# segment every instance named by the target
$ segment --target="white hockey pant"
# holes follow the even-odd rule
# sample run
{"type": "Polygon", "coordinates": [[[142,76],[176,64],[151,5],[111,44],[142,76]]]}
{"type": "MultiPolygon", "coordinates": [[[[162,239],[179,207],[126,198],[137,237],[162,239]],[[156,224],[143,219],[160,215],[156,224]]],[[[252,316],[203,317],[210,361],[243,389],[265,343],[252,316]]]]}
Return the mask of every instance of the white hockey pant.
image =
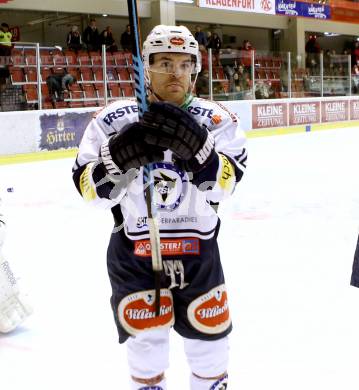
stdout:
{"type": "MultiPolygon", "coordinates": [[[[158,329],[139,333],[136,337],[130,337],[127,341],[127,352],[131,378],[131,390],[149,389],[158,387],[158,390],[167,390],[164,374],[169,365],[169,329],[158,329]]],[[[225,385],[227,380],[225,376],[228,363],[228,336],[219,340],[213,341],[207,341],[190,339],[184,338],[184,347],[188,362],[192,372],[190,380],[191,384],[191,390],[217,390],[226,389],[225,385]]]]}

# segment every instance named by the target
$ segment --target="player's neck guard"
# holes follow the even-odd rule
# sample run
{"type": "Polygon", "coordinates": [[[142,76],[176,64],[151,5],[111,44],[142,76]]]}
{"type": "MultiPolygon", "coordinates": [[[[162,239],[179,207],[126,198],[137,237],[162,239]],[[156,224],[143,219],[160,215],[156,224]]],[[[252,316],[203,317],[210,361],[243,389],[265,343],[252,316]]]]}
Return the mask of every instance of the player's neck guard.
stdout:
{"type": "Polygon", "coordinates": [[[185,96],[184,102],[182,103],[180,107],[184,109],[188,109],[187,108],[192,101],[193,100],[193,96],[192,93],[187,93],[185,96]]]}

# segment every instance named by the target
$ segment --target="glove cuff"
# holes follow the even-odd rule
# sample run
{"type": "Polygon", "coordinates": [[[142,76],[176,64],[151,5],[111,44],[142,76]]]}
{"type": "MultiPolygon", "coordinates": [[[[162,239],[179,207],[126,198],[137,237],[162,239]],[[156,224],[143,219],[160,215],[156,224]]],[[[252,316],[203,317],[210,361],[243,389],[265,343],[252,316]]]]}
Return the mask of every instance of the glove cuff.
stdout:
{"type": "Polygon", "coordinates": [[[196,160],[197,160],[199,164],[204,166],[207,164],[205,164],[209,158],[214,149],[215,141],[213,136],[209,131],[207,134],[207,138],[204,144],[200,149],[194,156],[196,160]]]}
{"type": "Polygon", "coordinates": [[[114,175],[123,173],[123,172],[114,162],[111,155],[109,148],[109,142],[107,139],[101,146],[100,151],[100,155],[103,164],[109,174],[114,174],[114,175]]]}

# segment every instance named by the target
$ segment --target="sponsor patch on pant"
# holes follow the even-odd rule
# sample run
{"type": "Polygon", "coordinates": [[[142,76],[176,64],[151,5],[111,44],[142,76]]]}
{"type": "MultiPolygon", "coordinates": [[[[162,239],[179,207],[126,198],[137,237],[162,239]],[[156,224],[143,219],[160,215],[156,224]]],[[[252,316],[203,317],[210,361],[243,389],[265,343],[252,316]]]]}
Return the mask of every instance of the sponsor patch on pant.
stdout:
{"type": "MultiPolygon", "coordinates": [[[[200,244],[198,238],[181,238],[179,239],[161,239],[160,243],[162,256],[179,255],[200,255],[200,244]]],[[[142,257],[151,257],[151,245],[150,240],[140,240],[135,242],[134,255],[142,257]]]]}
{"type": "Polygon", "coordinates": [[[155,290],[149,290],[137,292],[129,295],[122,299],[118,307],[117,315],[122,327],[131,335],[135,335],[144,330],[165,327],[171,327],[174,323],[173,300],[171,291],[167,289],[161,289],[160,306],[160,311],[159,316],[155,316],[155,290]]]}
{"type": "Polygon", "coordinates": [[[231,322],[228,305],[226,288],[224,284],[222,284],[212,289],[205,294],[200,296],[189,304],[187,311],[188,319],[194,328],[206,334],[215,334],[222,333],[230,327],[231,322]]]}

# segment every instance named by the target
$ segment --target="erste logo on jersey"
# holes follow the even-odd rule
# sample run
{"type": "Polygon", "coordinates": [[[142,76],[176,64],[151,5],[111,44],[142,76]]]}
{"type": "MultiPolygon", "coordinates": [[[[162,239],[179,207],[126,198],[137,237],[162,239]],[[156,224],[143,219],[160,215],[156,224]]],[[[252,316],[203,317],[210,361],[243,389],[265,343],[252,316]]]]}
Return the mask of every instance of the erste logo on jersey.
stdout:
{"type": "Polygon", "coordinates": [[[130,335],[135,335],[141,331],[147,329],[163,327],[169,327],[174,324],[173,299],[171,291],[167,289],[161,289],[160,298],[160,311],[159,316],[156,316],[155,309],[155,290],[148,290],[134,293],[129,295],[122,299],[118,307],[118,318],[121,324],[130,335]]]}
{"type": "Polygon", "coordinates": [[[187,311],[188,319],[194,328],[204,333],[211,334],[218,334],[228,329],[231,324],[228,305],[226,288],[224,284],[222,284],[214,288],[207,293],[199,297],[189,305],[187,311]]]}
{"type": "Polygon", "coordinates": [[[104,122],[109,126],[111,125],[113,121],[126,115],[133,113],[137,113],[138,111],[138,106],[136,104],[128,106],[120,107],[114,111],[107,114],[103,119],[104,122]]]}
{"type": "MultiPolygon", "coordinates": [[[[161,210],[172,211],[178,207],[186,194],[188,190],[188,176],[186,172],[180,170],[171,163],[158,162],[153,164],[151,175],[152,175],[154,188],[153,195],[153,202],[156,207],[161,210]]],[[[145,186],[146,183],[144,176],[143,182],[145,186]]],[[[144,193],[145,199],[146,197],[146,193],[144,193]]]]}

